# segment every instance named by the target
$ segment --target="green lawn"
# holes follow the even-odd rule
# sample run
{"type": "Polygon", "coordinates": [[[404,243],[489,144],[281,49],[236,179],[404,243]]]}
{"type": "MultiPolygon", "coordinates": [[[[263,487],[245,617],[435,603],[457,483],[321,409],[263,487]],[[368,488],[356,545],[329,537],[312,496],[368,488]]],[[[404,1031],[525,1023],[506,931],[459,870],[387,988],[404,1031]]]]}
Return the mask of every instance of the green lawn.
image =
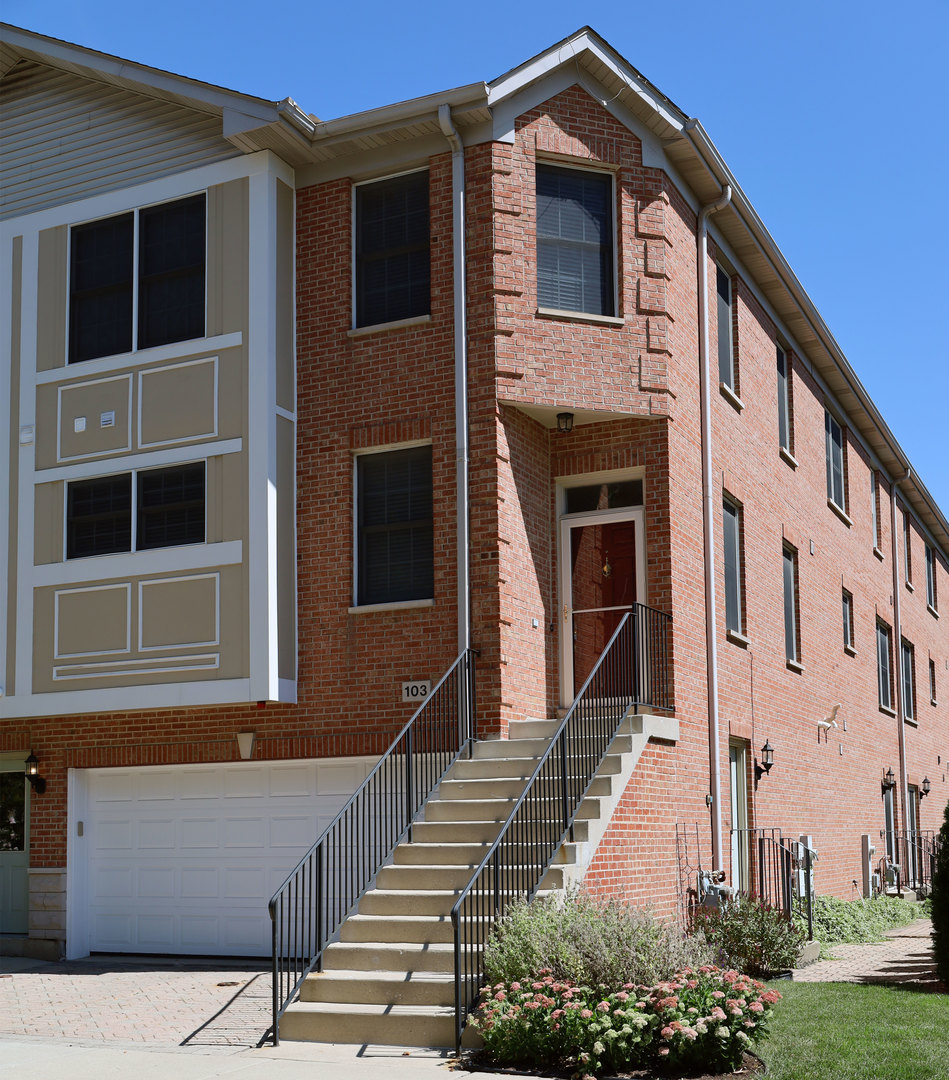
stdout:
{"type": "Polygon", "coordinates": [[[949,996],[888,987],[851,984],[777,982],[771,985],[785,997],[774,1009],[770,1035],[755,1050],[766,1063],[768,1080],[945,1080],[949,1075],[949,996]]]}

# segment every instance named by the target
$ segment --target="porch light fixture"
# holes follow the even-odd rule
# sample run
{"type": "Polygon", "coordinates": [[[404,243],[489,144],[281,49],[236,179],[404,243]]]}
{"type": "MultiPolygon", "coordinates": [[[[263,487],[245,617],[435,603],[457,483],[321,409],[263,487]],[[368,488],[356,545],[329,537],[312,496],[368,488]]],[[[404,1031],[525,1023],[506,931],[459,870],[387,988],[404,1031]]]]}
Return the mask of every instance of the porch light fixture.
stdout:
{"type": "Polygon", "coordinates": [[[24,774],[34,791],[40,794],[44,793],[46,789],[46,780],[39,775],[38,768],[39,762],[32,750],[29,755],[24,764],[24,774]]]}
{"type": "Polygon", "coordinates": [[[882,788],[884,792],[891,790],[895,787],[895,776],[891,767],[889,767],[884,774],[882,782],[882,788]]]}
{"type": "Polygon", "coordinates": [[[562,434],[567,434],[572,431],[574,418],[574,414],[570,412],[557,413],[557,431],[562,434]]]}
{"type": "Polygon", "coordinates": [[[754,766],[755,786],[763,775],[769,773],[773,765],[774,748],[770,744],[767,739],[765,743],[761,748],[761,764],[755,759],[754,766]]]}
{"type": "Polygon", "coordinates": [[[931,790],[931,783],[928,777],[925,777],[922,782],[920,788],[920,798],[927,796],[931,790]]]}

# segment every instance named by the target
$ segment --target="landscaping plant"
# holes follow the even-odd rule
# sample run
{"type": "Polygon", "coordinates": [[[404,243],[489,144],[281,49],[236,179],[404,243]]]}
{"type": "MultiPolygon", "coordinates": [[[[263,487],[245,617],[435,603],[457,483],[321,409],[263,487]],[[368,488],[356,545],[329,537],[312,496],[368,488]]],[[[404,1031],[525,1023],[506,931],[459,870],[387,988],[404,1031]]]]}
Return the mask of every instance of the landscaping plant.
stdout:
{"type": "Polygon", "coordinates": [[[944,821],[939,834],[939,848],[932,877],[931,905],[932,933],[937,972],[942,982],[949,986],[949,802],[947,804],[944,814],[944,821]]]}
{"type": "Polygon", "coordinates": [[[843,943],[867,943],[881,940],[886,930],[896,927],[906,925],[928,912],[928,904],[914,903],[895,896],[879,896],[871,899],[845,900],[831,896],[821,895],[814,898],[813,909],[814,937],[825,947],[843,943]]]}
{"type": "Polygon", "coordinates": [[[701,934],[715,953],[718,963],[757,978],[795,967],[806,937],[803,928],[791,922],[783,912],[760,899],[742,895],[718,908],[700,908],[696,911],[693,928],[696,934],[701,934]]]}
{"type": "Polygon", "coordinates": [[[697,969],[684,968],[671,979],[648,987],[628,982],[612,992],[555,978],[548,970],[532,981],[499,982],[482,990],[482,1004],[473,1022],[483,1038],[485,1055],[497,1064],[576,1065],[576,1076],[590,1078],[607,1069],[651,1068],[675,1075],[691,1070],[732,1071],[741,1065],[743,1054],[766,1032],[770,1009],[782,995],[737,972],[704,965],[697,969]]]}
{"type": "Polygon", "coordinates": [[[485,979],[491,984],[524,980],[540,970],[548,970],[555,979],[569,979],[585,985],[617,987],[629,982],[648,986],[670,978],[676,970],[712,962],[712,955],[701,938],[688,937],[676,925],[657,918],[650,912],[618,899],[600,900],[574,889],[565,896],[553,896],[515,903],[494,927],[484,955],[485,979]]]}

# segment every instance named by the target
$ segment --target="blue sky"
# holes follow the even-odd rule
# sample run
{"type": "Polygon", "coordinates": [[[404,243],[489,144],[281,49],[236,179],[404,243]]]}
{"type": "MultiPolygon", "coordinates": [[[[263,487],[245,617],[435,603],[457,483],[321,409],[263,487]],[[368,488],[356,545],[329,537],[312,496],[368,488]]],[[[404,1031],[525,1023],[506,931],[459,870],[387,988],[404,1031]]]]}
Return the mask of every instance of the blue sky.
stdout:
{"type": "Polygon", "coordinates": [[[949,515],[949,197],[949,82],[946,75],[949,0],[928,0],[896,6],[876,0],[796,0],[792,3],[734,0],[724,6],[689,0],[670,5],[647,3],[482,2],[466,6],[424,1],[407,4],[362,0],[350,4],[286,1],[274,6],[215,0],[170,0],[144,7],[114,0],[4,0],[2,18],[8,22],[151,65],[275,100],[288,96],[323,120],[471,82],[494,78],[588,23],[686,112],[700,119],[815,303],[891,428],[945,514],[949,515]]]}

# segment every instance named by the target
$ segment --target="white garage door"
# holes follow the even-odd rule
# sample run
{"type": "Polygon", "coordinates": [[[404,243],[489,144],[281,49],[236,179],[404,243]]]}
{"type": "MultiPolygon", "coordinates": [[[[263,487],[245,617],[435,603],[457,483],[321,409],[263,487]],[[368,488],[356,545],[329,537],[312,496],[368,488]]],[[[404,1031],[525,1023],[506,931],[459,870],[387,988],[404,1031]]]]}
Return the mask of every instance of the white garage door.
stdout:
{"type": "Polygon", "coordinates": [[[272,943],[266,902],[371,769],[375,759],[348,759],[86,770],[71,773],[73,821],[70,828],[71,904],[68,950],[73,957],[93,951],[225,955],[268,955],[272,943]]]}

